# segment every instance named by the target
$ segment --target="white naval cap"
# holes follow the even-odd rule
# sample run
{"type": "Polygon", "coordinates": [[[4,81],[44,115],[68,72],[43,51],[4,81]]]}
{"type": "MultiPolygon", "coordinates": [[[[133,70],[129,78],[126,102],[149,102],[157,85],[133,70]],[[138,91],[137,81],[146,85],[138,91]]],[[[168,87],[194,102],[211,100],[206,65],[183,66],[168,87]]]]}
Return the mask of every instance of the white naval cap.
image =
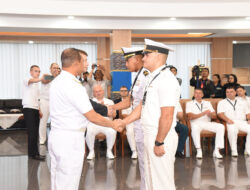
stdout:
{"type": "Polygon", "coordinates": [[[162,43],[153,41],[154,40],[147,39],[143,40],[145,41],[145,47],[143,51],[143,53],[149,53],[156,52],[166,54],[170,53],[168,52],[170,51],[174,51],[173,49],[166,45],[162,43]]]}
{"type": "Polygon", "coordinates": [[[143,49],[143,48],[136,47],[130,48],[123,47],[121,48],[123,52],[123,54],[125,59],[127,59],[133,56],[138,55],[142,55],[143,49]]]}

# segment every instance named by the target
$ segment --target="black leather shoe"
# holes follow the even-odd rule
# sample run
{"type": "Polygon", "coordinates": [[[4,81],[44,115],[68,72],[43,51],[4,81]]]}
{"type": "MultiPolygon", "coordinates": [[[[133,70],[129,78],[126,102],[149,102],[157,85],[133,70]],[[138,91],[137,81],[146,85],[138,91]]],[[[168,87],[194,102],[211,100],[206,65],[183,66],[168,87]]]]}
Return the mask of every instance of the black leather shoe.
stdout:
{"type": "Polygon", "coordinates": [[[176,152],[175,156],[179,158],[185,159],[184,158],[186,157],[180,152],[176,152]]]}
{"type": "Polygon", "coordinates": [[[29,156],[29,158],[36,160],[43,161],[45,161],[45,156],[37,155],[33,156],[29,156]]]}

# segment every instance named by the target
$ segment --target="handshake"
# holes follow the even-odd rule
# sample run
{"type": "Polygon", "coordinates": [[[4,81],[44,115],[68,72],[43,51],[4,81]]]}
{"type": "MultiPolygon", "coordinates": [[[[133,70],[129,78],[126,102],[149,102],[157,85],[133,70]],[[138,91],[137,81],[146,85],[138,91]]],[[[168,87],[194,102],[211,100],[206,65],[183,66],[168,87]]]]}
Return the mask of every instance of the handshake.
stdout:
{"type": "MultiPolygon", "coordinates": [[[[126,125],[125,121],[124,121],[120,119],[117,119],[113,121],[113,129],[119,132],[122,132],[126,126],[126,125]]],[[[107,106],[108,112],[108,116],[110,116],[114,115],[115,112],[116,114],[116,110],[111,106],[107,106]]]]}
{"type": "Polygon", "coordinates": [[[126,125],[126,124],[123,120],[119,119],[117,119],[113,121],[113,127],[112,128],[117,131],[120,132],[121,132],[125,129],[126,125]]]}

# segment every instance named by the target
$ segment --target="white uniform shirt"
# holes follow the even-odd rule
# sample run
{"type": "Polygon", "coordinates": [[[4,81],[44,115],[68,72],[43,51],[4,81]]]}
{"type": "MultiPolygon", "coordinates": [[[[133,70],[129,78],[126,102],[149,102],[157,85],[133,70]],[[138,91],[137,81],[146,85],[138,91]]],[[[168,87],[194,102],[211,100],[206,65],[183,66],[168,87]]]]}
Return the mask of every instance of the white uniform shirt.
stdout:
{"type": "MultiPolygon", "coordinates": [[[[166,70],[162,71],[160,75],[150,84],[151,80],[161,71],[161,69],[165,67],[165,65],[157,69],[152,73],[150,75],[146,89],[147,93],[145,104],[146,105],[143,105],[141,117],[141,122],[143,126],[144,132],[150,132],[157,133],[158,129],[159,121],[161,114],[161,107],[175,107],[179,101],[180,93],[180,87],[178,82],[173,74],[169,69],[164,69],[166,70]]],[[[173,130],[175,128],[176,124],[176,117],[177,111],[175,108],[171,129],[173,130]]]]}
{"type": "MultiPolygon", "coordinates": [[[[180,102],[179,101],[176,107],[177,113],[179,112],[183,112],[180,102]]],[[[177,116],[176,117],[176,121],[179,122],[179,120],[177,116]]]]}
{"type": "Polygon", "coordinates": [[[45,84],[42,83],[41,86],[40,99],[50,100],[49,99],[49,94],[51,83],[50,81],[49,83],[45,84]]]}
{"type": "MultiPolygon", "coordinates": [[[[148,76],[143,75],[144,71],[148,71],[144,68],[143,68],[139,75],[133,88],[132,94],[133,100],[132,108],[134,109],[134,108],[138,106],[143,98],[144,90],[148,80],[148,76]]],[[[133,82],[132,85],[134,82],[133,80],[133,82]]]]}
{"type": "Polygon", "coordinates": [[[247,104],[243,101],[239,99],[236,99],[233,101],[226,98],[226,99],[221,100],[218,104],[218,106],[217,110],[218,114],[220,113],[224,113],[226,117],[227,117],[232,120],[237,120],[246,121],[246,114],[250,113],[250,111],[248,109],[247,104]],[[233,105],[232,105],[227,101],[230,101],[233,105]],[[235,106],[235,111],[233,106],[234,104],[235,106]],[[236,105],[235,103],[236,100],[236,105]]]}
{"type": "Polygon", "coordinates": [[[92,95],[91,94],[91,89],[89,83],[85,81],[83,81],[82,85],[84,86],[89,97],[90,99],[92,95]]]}
{"type": "Polygon", "coordinates": [[[50,94],[50,111],[51,123],[52,129],[73,130],[79,130],[82,128],[86,128],[88,122],[87,118],[83,115],[93,109],[89,100],[89,98],[84,87],[82,86],[80,81],[73,75],[66,71],[62,71],[60,75],[55,78],[51,83],[50,94]]]}
{"type": "Polygon", "coordinates": [[[250,109],[250,97],[247,96],[244,98],[237,96],[236,99],[239,99],[243,101],[247,104],[249,111],[250,109]]]}
{"type": "Polygon", "coordinates": [[[130,108],[124,109],[120,112],[123,114],[129,115],[132,111],[132,106],[128,107],[130,108]]]}
{"type": "Polygon", "coordinates": [[[24,84],[23,93],[23,97],[22,102],[23,108],[30,108],[39,110],[39,100],[40,92],[39,87],[40,89],[39,83],[34,83],[28,84],[28,81],[33,78],[31,77],[24,79],[23,84],[24,84]]]}
{"type": "MultiPolygon", "coordinates": [[[[208,101],[202,100],[202,102],[200,103],[195,100],[191,100],[193,101],[187,102],[186,107],[186,113],[189,114],[187,113],[200,114],[202,112],[207,111],[205,110],[210,110],[210,112],[215,112],[215,111],[212,106],[210,102],[208,101]]],[[[203,122],[210,122],[211,120],[211,118],[209,116],[205,115],[201,117],[190,121],[191,125],[193,123],[202,121],[203,122]]]]}

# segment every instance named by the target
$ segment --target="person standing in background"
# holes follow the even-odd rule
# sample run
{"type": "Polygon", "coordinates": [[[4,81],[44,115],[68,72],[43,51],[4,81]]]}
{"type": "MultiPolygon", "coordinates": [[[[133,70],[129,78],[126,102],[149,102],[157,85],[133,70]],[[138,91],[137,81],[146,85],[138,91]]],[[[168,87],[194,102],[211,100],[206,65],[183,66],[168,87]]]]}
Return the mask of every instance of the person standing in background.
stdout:
{"type": "Polygon", "coordinates": [[[40,70],[39,66],[33,64],[30,68],[30,77],[25,79],[24,82],[23,97],[22,101],[24,118],[25,126],[27,128],[28,136],[28,157],[34,159],[44,161],[45,157],[41,156],[39,153],[38,145],[39,129],[39,120],[40,122],[39,116],[41,119],[42,115],[42,114],[39,110],[39,98],[40,94],[39,87],[39,82],[40,82],[44,79],[44,75],[40,78],[39,79],[40,74],[40,70]]]}
{"type": "Polygon", "coordinates": [[[180,87],[182,83],[182,79],[177,77],[176,74],[177,76],[177,68],[173,66],[171,66],[170,69],[171,72],[175,75],[177,80],[178,80],[180,87]]]}
{"type": "Polygon", "coordinates": [[[56,63],[52,63],[50,67],[50,71],[51,75],[44,75],[44,79],[42,80],[40,98],[40,110],[43,114],[43,116],[40,120],[39,131],[39,137],[40,145],[44,145],[47,139],[46,130],[47,132],[47,124],[49,116],[49,91],[51,83],[51,82],[59,73],[59,65],[56,63]]]}
{"type": "Polygon", "coordinates": [[[213,82],[215,89],[215,94],[214,98],[222,98],[223,96],[223,88],[222,90],[220,75],[218,74],[214,74],[213,77],[213,82]]]}

